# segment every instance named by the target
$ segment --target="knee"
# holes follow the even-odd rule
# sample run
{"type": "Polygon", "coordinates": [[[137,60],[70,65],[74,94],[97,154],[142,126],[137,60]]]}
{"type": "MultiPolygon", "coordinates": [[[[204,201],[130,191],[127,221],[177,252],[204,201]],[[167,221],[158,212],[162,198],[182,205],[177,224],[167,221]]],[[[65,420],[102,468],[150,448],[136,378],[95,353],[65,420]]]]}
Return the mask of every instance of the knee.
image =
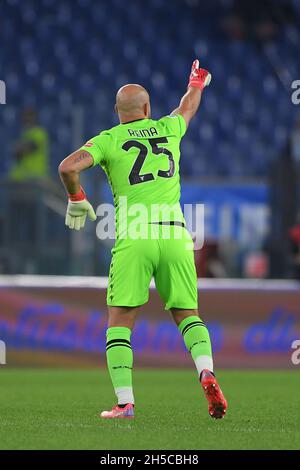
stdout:
{"type": "Polygon", "coordinates": [[[173,308],[171,311],[173,318],[176,324],[178,325],[184,320],[189,317],[194,316],[200,317],[197,309],[182,310],[173,308]]]}

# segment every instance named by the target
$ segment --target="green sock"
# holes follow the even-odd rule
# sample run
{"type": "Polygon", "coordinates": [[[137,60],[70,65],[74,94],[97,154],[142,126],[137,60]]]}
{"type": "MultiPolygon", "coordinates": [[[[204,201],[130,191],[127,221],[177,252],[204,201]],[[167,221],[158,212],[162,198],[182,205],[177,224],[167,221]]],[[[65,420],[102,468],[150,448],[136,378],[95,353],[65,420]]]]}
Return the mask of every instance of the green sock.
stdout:
{"type": "Polygon", "coordinates": [[[133,356],[130,339],[131,331],[128,327],[112,327],[107,329],[106,336],[106,350],[107,364],[114,389],[118,400],[118,404],[134,403],[134,400],[132,386],[132,378],[133,356]]]}
{"type": "Polygon", "coordinates": [[[200,378],[201,373],[205,368],[213,372],[213,363],[212,356],[211,343],[209,333],[205,325],[201,319],[198,316],[194,315],[184,319],[179,325],[179,329],[183,337],[185,344],[187,348],[191,354],[196,366],[200,378]]]}

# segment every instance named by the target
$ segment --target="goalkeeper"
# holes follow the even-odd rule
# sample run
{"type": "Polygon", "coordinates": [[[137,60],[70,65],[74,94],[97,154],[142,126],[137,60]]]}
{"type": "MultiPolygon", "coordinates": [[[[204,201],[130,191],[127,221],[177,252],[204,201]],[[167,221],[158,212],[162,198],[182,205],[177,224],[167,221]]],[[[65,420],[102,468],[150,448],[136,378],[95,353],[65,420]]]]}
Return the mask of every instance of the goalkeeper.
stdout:
{"type": "Polygon", "coordinates": [[[101,412],[101,418],[134,418],[134,399],[132,383],[133,354],[131,344],[131,335],[140,306],[148,301],[150,280],[154,277],[156,287],[167,309],[171,311],[172,316],[195,363],[199,379],[208,402],[209,414],[214,418],[221,418],[225,415],[227,404],[214,374],[210,337],[206,326],[198,314],[197,283],[191,237],[186,229],[180,205],[180,177],[179,172],[180,142],[198,109],[204,88],[210,83],[211,77],[209,72],[199,67],[199,61],[195,60],[192,67],[187,90],[178,107],[169,115],[157,120],[152,120],[149,95],[141,85],[129,84],[124,86],[117,92],[115,109],[119,116],[120,124],[108,130],[103,131],[65,159],[59,166],[59,172],[69,198],[66,216],[66,225],[71,229],[79,230],[83,227],[87,216],[93,221],[97,217],[79,182],[80,171],[100,164],[106,173],[112,190],[116,212],[116,241],[112,253],[107,294],[108,316],[108,327],[106,337],[107,364],[118,403],[110,410],[101,412]],[[144,235],[140,237],[132,236],[130,229],[130,214],[136,204],[143,205],[147,218],[139,223],[144,235]],[[125,217],[122,208],[125,199],[128,207],[125,217]]]}

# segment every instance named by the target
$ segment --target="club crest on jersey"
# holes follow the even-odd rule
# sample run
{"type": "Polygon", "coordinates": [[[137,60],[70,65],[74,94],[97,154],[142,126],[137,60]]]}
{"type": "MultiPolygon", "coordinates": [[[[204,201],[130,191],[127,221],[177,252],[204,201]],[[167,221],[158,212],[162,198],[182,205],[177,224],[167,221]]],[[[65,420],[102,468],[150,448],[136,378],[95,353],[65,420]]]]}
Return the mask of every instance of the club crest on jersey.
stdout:
{"type": "Polygon", "coordinates": [[[152,127],[148,129],[128,129],[129,136],[134,137],[151,137],[155,135],[158,135],[157,129],[154,127],[152,127]]]}

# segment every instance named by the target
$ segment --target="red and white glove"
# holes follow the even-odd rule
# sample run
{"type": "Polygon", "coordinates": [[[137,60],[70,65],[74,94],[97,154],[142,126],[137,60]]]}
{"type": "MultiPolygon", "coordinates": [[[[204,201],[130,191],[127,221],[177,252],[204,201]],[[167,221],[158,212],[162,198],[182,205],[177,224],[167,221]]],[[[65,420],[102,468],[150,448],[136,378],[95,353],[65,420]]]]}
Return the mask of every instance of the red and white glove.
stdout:
{"type": "Polygon", "coordinates": [[[71,229],[79,230],[84,227],[87,215],[91,221],[96,220],[96,215],[92,206],[88,201],[85,192],[81,186],[78,193],[74,195],[68,193],[68,203],[65,221],[65,224],[71,229]]]}
{"type": "Polygon", "coordinates": [[[195,60],[192,65],[191,74],[190,74],[188,87],[194,87],[199,88],[202,92],[204,88],[210,84],[211,79],[211,75],[207,70],[200,68],[199,67],[199,60],[195,60]]]}

